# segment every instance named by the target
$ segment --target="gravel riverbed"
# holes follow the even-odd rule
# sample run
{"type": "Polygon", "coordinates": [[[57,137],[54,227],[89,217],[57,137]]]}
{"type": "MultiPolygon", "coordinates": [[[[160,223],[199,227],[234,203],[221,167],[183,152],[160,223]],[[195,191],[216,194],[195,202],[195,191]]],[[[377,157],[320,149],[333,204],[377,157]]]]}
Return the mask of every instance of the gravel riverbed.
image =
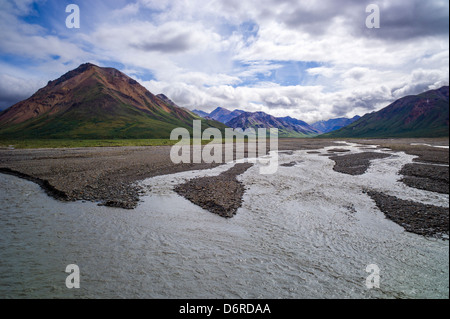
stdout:
{"type": "MultiPolygon", "coordinates": [[[[154,146],[152,147],[116,147],[65,149],[0,149],[0,173],[13,175],[36,182],[50,195],[57,199],[67,201],[82,200],[96,202],[100,205],[132,209],[138,205],[140,196],[143,192],[138,182],[147,178],[187,171],[209,169],[219,165],[206,163],[192,164],[173,164],[170,158],[170,146],[154,146]]],[[[307,150],[309,154],[318,154],[325,146],[330,149],[320,156],[326,156],[335,161],[334,171],[350,175],[360,175],[366,172],[372,160],[393,156],[397,151],[416,156],[414,163],[405,165],[399,173],[401,182],[410,187],[445,194],[449,194],[449,162],[448,149],[433,146],[448,145],[448,139],[419,139],[353,140],[349,142],[365,145],[361,147],[362,153],[350,154],[343,148],[339,147],[341,141],[320,139],[280,139],[278,149],[282,152],[301,150],[307,150]],[[371,151],[371,145],[378,145],[378,149],[389,149],[389,154],[371,151]]],[[[237,164],[234,168],[215,177],[194,179],[176,187],[177,192],[194,203],[212,212],[224,217],[232,217],[241,204],[244,190],[236,178],[250,167],[250,164],[237,164]]],[[[409,231],[427,235],[448,232],[448,211],[445,215],[443,210],[421,205],[417,203],[398,200],[388,194],[380,194],[369,190],[369,194],[387,217],[403,225],[409,231]],[[434,226],[443,223],[445,229],[434,226]],[[416,211],[422,212],[426,215],[417,215],[416,211]],[[396,211],[401,218],[394,217],[396,211]]],[[[287,167],[296,166],[296,162],[282,164],[287,167]]]]}

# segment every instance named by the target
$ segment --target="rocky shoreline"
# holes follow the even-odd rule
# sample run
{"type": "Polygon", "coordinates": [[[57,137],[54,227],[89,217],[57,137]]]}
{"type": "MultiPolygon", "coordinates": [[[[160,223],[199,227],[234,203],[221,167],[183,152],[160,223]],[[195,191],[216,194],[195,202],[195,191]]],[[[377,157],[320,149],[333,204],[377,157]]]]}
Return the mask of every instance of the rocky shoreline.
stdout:
{"type": "Polygon", "coordinates": [[[66,201],[70,200],[66,193],[61,191],[57,189],[53,186],[46,180],[28,175],[8,168],[0,168],[0,173],[15,176],[35,183],[39,185],[46,193],[48,195],[56,199],[66,201]]]}

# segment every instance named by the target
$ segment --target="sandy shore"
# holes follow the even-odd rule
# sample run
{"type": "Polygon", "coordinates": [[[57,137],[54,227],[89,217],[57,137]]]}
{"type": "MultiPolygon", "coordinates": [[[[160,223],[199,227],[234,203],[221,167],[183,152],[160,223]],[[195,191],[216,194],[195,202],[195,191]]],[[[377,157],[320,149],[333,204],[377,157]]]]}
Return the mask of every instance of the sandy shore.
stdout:
{"type": "MultiPolygon", "coordinates": [[[[18,150],[4,149],[0,150],[0,172],[15,175],[38,183],[50,195],[60,200],[82,200],[98,202],[102,205],[132,209],[138,204],[141,190],[137,185],[138,181],[151,177],[192,170],[209,169],[218,164],[173,164],[170,158],[170,146],[151,146],[149,147],[116,147],[65,149],[32,149],[18,150]]],[[[403,139],[361,140],[347,140],[354,143],[373,145],[417,156],[416,163],[407,165],[402,169],[403,181],[407,186],[448,194],[448,166],[449,160],[448,149],[432,147],[433,145],[448,146],[448,139],[403,139]]],[[[232,217],[240,205],[243,192],[236,180],[236,176],[243,173],[248,167],[239,165],[238,168],[216,177],[192,181],[176,188],[179,193],[200,206],[225,217],[232,217]],[[212,183],[216,186],[208,188],[212,183]]],[[[333,147],[327,155],[336,162],[334,170],[345,174],[354,175],[363,174],[370,165],[370,161],[381,156],[368,150],[360,154],[347,154],[340,148],[336,140],[320,139],[279,139],[279,151],[307,150],[311,153],[324,147],[333,147]]],[[[395,211],[379,202],[387,203],[388,194],[376,194],[372,197],[377,203],[382,211],[396,221],[395,211]]],[[[411,203],[396,201],[396,205],[411,207],[411,203]]],[[[406,208],[399,211],[403,218],[407,218],[406,208]]],[[[424,228],[416,218],[413,224],[420,228],[424,228]]],[[[414,225],[407,229],[414,232],[414,225]]]]}

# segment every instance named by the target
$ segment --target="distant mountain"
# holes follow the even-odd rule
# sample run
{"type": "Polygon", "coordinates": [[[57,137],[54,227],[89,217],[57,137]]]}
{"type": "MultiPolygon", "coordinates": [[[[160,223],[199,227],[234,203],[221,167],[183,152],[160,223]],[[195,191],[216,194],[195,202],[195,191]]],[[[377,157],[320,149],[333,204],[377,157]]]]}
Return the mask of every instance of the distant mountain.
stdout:
{"type": "Polygon", "coordinates": [[[218,107],[213,112],[209,113],[197,110],[192,111],[202,117],[219,121],[232,128],[239,128],[243,129],[254,128],[279,128],[279,136],[284,137],[307,137],[319,135],[321,132],[307,124],[308,123],[290,117],[278,118],[262,112],[257,112],[253,113],[240,110],[231,111],[222,107],[218,107]]]}
{"type": "Polygon", "coordinates": [[[230,111],[230,110],[220,107],[218,107],[212,112],[208,115],[208,117],[215,120],[225,124],[226,123],[245,112],[246,111],[238,110],[230,111]]]}
{"type": "Polygon", "coordinates": [[[449,86],[445,86],[439,89],[428,91],[418,95],[407,96],[396,101],[379,111],[367,114],[357,121],[337,131],[322,135],[321,137],[449,137],[449,86]]]}
{"type": "Polygon", "coordinates": [[[246,112],[226,123],[226,125],[232,128],[240,128],[245,129],[252,128],[256,129],[261,128],[278,128],[280,137],[309,137],[318,135],[320,132],[313,128],[305,122],[290,117],[278,118],[262,112],[256,112],[254,113],[246,112]]]}
{"type": "Polygon", "coordinates": [[[198,115],[199,116],[204,118],[209,117],[209,113],[199,110],[193,110],[192,112],[198,115]]]}
{"type": "Polygon", "coordinates": [[[284,117],[278,118],[278,120],[283,121],[291,125],[293,125],[305,127],[305,132],[307,131],[311,131],[316,133],[319,131],[315,130],[311,130],[311,129],[307,127],[311,126],[305,122],[288,116],[289,117],[284,117]],[[309,129],[306,129],[307,128],[309,129]]]}
{"type": "MultiPolygon", "coordinates": [[[[0,137],[13,139],[18,138],[88,138],[92,139],[113,138],[169,138],[173,128],[182,127],[192,131],[192,120],[199,119],[196,115],[184,109],[179,107],[164,95],[155,96],[133,79],[113,68],[103,68],[92,64],[86,63],[60,77],[56,80],[48,82],[47,86],[39,90],[28,99],[14,105],[0,113],[0,137]]],[[[202,124],[206,127],[217,127],[223,129],[224,125],[214,121],[204,120],[202,124]]]]}
{"type": "Polygon", "coordinates": [[[214,119],[218,121],[221,121],[219,120],[228,117],[231,113],[232,112],[224,108],[220,107],[219,107],[214,110],[214,111],[209,114],[209,117],[214,119]]]}
{"type": "Polygon", "coordinates": [[[174,107],[179,108],[184,110],[190,114],[195,117],[198,117],[198,114],[184,107],[181,107],[179,106],[169,98],[165,95],[163,94],[159,94],[155,96],[160,99],[165,102],[165,103],[174,107]]]}
{"type": "Polygon", "coordinates": [[[177,105],[170,99],[165,95],[163,94],[159,94],[155,96],[167,104],[174,107],[181,108],[177,105]]]}
{"type": "Polygon", "coordinates": [[[356,116],[350,119],[348,118],[340,118],[332,119],[325,121],[321,121],[311,124],[312,127],[323,133],[327,133],[338,130],[344,127],[349,125],[362,117],[356,116]]]}
{"type": "Polygon", "coordinates": [[[209,113],[199,110],[193,110],[192,112],[203,118],[208,119],[214,120],[220,122],[224,124],[229,121],[245,112],[246,111],[238,110],[231,111],[225,108],[219,107],[212,111],[214,112],[209,113]]]}
{"type": "MultiPolygon", "coordinates": [[[[239,116],[247,112],[244,112],[246,111],[236,109],[229,114],[230,115],[221,119],[225,122],[223,122],[221,123],[226,123],[239,116]]],[[[218,121],[220,122],[222,121],[218,121]]]]}

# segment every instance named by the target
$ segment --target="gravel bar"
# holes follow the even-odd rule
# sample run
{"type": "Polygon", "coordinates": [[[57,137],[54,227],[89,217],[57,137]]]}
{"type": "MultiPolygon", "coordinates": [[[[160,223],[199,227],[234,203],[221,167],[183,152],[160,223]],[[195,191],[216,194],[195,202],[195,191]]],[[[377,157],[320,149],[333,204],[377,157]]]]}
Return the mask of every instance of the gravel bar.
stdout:
{"type": "Polygon", "coordinates": [[[222,217],[229,218],[233,217],[242,204],[242,199],[245,189],[241,182],[238,181],[236,177],[242,174],[254,164],[244,163],[237,164],[229,170],[224,172],[217,176],[197,178],[191,180],[183,184],[176,186],[174,190],[180,195],[184,197],[193,203],[205,209],[222,217]]]}
{"type": "Polygon", "coordinates": [[[367,191],[366,193],[374,200],[377,206],[385,215],[389,219],[401,226],[407,231],[420,235],[448,239],[449,231],[449,213],[448,208],[429,205],[407,200],[403,200],[393,196],[387,195],[383,193],[374,191],[367,191]]]}
{"type": "Polygon", "coordinates": [[[376,159],[386,158],[392,156],[389,154],[378,153],[372,152],[365,152],[361,153],[336,156],[331,156],[330,159],[334,160],[336,164],[333,169],[338,172],[350,175],[361,175],[365,173],[370,166],[370,161],[376,159]]]}

